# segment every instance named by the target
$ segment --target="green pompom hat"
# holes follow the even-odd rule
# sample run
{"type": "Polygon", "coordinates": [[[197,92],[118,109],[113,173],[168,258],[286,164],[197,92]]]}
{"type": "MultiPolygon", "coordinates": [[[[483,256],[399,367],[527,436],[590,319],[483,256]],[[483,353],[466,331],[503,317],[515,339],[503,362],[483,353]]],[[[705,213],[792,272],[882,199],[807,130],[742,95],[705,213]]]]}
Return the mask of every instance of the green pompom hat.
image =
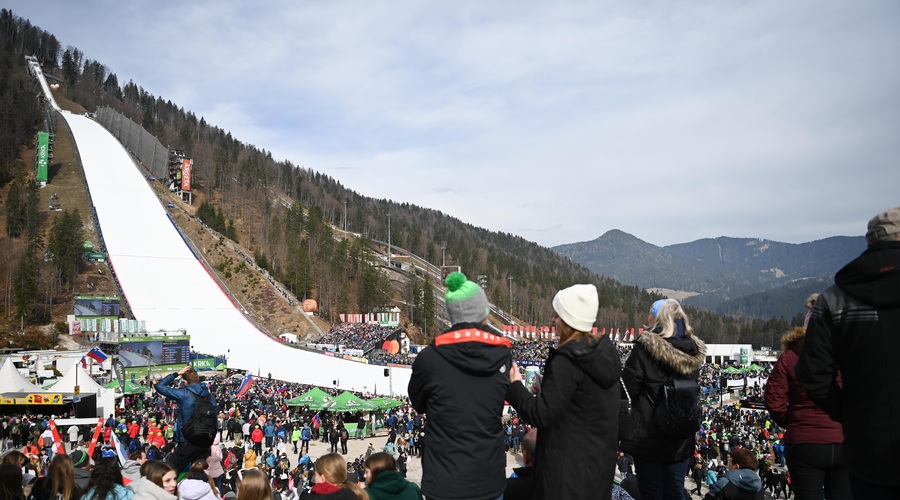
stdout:
{"type": "Polygon", "coordinates": [[[463,273],[456,271],[449,274],[445,280],[448,290],[445,298],[448,315],[452,324],[465,323],[480,323],[486,320],[490,311],[490,307],[483,289],[475,283],[468,280],[463,273]]]}

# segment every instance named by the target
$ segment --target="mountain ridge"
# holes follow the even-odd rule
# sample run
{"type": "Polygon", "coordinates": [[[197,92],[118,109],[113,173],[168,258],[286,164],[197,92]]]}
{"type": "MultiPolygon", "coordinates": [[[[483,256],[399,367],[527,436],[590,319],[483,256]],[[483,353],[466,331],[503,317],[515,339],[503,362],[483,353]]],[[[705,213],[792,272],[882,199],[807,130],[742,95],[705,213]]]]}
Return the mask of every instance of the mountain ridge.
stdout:
{"type": "MultiPolygon", "coordinates": [[[[740,298],[785,288],[778,293],[785,296],[785,290],[795,290],[787,294],[792,300],[802,287],[790,287],[797,280],[829,281],[837,271],[865,249],[865,239],[861,236],[834,236],[797,244],[764,239],[722,236],[663,246],[654,245],[618,229],[613,229],[590,241],[554,246],[553,250],[585,266],[595,273],[611,277],[620,282],[646,289],[662,288],[698,294],[684,299],[685,303],[699,306],[724,314],[747,314],[745,308],[736,305],[740,298]]],[[[783,315],[785,311],[799,308],[802,300],[789,308],[756,308],[751,316],[765,318],[783,315]]]]}

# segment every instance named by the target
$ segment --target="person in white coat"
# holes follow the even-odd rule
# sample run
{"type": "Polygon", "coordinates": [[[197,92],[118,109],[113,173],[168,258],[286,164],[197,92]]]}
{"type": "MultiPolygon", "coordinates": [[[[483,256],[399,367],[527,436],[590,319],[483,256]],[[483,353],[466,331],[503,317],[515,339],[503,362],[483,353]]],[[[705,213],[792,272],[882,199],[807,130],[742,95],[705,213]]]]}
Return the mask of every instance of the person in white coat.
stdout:
{"type": "Polygon", "coordinates": [[[140,471],[142,478],[129,484],[127,487],[134,491],[134,496],[132,500],[177,500],[177,473],[172,465],[166,462],[158,461],[146,461],[141,467],[140,471]]]}
{"type": "Polygon", "coordinates": [[[208,463],[204,458],[193,462],[186,478],[179,483],[178,488],[178,496],[179,500],[219,500],[219,495],[211,477],[207,476],[208,463]]]}

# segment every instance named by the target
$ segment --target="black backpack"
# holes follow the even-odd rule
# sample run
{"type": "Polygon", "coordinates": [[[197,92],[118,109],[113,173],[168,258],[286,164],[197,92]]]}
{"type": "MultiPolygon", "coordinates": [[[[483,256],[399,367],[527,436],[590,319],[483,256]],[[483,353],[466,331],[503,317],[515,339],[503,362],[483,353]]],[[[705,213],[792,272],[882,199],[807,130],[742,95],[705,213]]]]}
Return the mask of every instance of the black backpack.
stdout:
{"type": "Polygon", "coordinates": [[[195,402],[193,414],[184,428],[182,433],[187,441],[197,446],[204,447],[208,447],[213,444],[217,430],[217,412],[209,394],[202,397],[192,392],[195,402]]]}
{"type": "Polygon", "coordinates": [[[686,437],[694,435],[699,429],[702,413],[700,398],[701,389],[696,379],[692,378],[678,378],[670,377],[664,383],[660,389],[653,417],[656,426],[661,433],[674,437],[686,437]]]}

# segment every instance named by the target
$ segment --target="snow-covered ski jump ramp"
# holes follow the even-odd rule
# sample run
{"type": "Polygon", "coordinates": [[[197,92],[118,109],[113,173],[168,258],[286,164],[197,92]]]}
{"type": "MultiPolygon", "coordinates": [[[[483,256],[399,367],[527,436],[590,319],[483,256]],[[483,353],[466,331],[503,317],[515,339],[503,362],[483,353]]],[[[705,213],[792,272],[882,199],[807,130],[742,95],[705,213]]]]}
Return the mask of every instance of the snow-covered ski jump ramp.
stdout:
{"type": "Polygon", "coordinates": [[[359,363],[289,347],[257,329],[234,304],[187,245],[169,218],[163,206],[125,149],[106,129],[90,118],[62,111],[61,115],[68,124],[80,155],[90,193],[109,258],[135,319],[146,320],[149,329],[185,329],[190,336],[193,348],[199,352],[229,355],[229,366],[272,375],[273,378],[330,387],[338,380],[338,388],[374,391],[406,395],[411,369],[390,367],[390,378],[384,376],[384,366],[359,363]]]}

